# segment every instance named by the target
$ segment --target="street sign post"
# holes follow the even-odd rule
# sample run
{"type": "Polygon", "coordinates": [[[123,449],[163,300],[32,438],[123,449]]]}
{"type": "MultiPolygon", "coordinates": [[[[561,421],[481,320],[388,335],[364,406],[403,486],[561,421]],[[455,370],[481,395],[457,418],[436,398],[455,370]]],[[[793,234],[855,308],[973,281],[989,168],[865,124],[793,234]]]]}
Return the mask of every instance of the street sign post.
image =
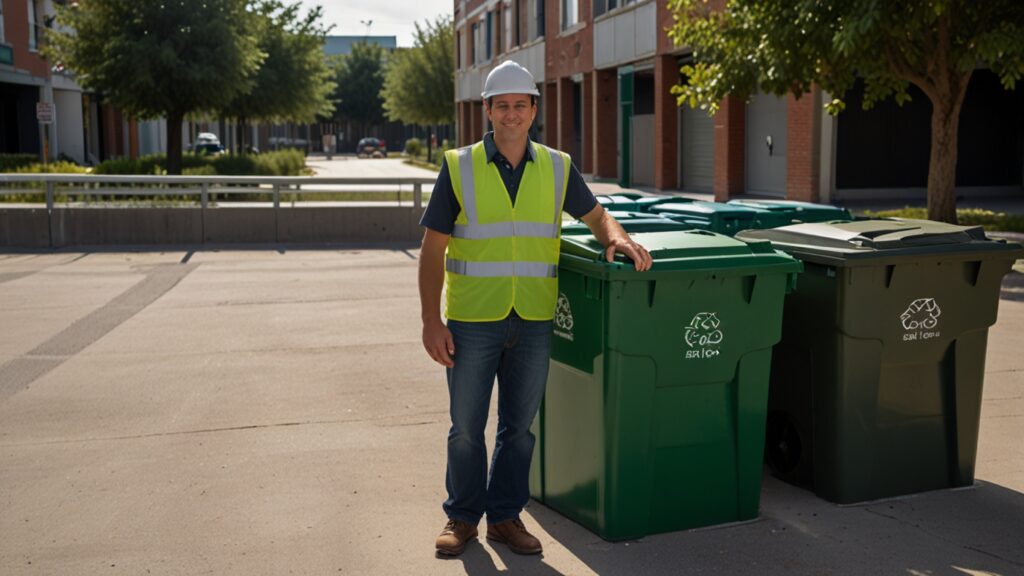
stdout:
{"type": "Polygon", "coordinates": [[[55,112],[53,102],[37,102],[36,109],[36,113],[37,119],[40,124],[53,124],[55,112]]]}

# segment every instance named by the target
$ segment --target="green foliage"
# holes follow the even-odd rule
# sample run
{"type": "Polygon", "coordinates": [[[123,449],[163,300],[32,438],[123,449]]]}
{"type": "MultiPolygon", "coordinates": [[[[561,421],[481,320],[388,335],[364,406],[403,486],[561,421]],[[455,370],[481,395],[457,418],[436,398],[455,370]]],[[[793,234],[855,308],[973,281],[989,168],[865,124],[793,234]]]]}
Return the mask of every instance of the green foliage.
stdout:
{"type": "Polygon", "coordinates": [[[171,111],[188,112],[215,109],[252,86],[251,77],[265,56],[258,48],[252,31],[252,16],[246,8],[247,0],[184,0],[177,2],[140,2],[136,0],[91,0],[59,8],[58,19],[68,32],[48,32],[47,56],[71,70],[84,87],[103,93],[107,102],[136,118],[158,118],[171,111]]]}
{"type": "Polygon", "coordinates": [[[423,29],[417,22],[413,48],[394,52],[390,60],[383,88],[384,108],[390,120],[423,126],[454,123],[454,51],[453,24],[450,16],[441,15],[432,23],[428,21],[423,29]]]}
{"type": "Polygon", "coordinates": [[[18,173],[58,174],[84,174],[90,172],[87,168],[80,166],[73,162],[59,161],[61,162],[41,163],[36,163],[20,167],[15,171],[18,173]]]}
{"type": "MultiPolygon", "coordinates": [[[[244,175],[297,176],[302,175],[305,164],[305,157],[301,151],[293,150],[282,150],[258,154],[244,154],[240,155],[224,154],[216,156],[208,155],[187,154],[183,155],[183,174],[192,175],[244,175]]],[[[125,158],[117,158],[104,161],[93,170],[93,174],[118,175],[166,175],[167,158],[165,154],[152,154],[135,159],[125,158]]]]}
{"type": "Polygon", "coordinates": [[[427,152],[426,148],[420,148],[417,154],[413,155],[406,150],[408,156],[405,162],[416,166],[437,171],[439,170],[443,160],[445,151],[452,149],[451,143],[445,138],[438,148],[434,150],[430,160],[427,159],[427,152]]]}
{"type": "MultiPolygon", "coordinates": [[[[69,69],[81,85],[104,95],[105,101],[123,111],[127,116],[140,119],[166,117],[169,126],[178,127],[186,114],[219,109],[254,86],[253,76],[266,55],[259,50],[254,32],[255,15],[247,9],[249,0],[181,0],[177,1],[89,0],[58,7],[58,26],[48,31],[45,54],[49,60],[69,69]]],[[[170,152],[168,172],[179,173],[181,168],[181,130],[167,130],[167,148],[170,152]]]]}
{"type": "Polygon", "coordinates": [[[955,184],[958,118],[970,78],[976,66],[989,66],[1006,88],[1013,88],[1024,75],[1024,3],[1017,0],[907,0],[896,2],[873,0],[728,0],[723,9],[713,10],[707,0],[669,0],[669,9],[676,20],[667,33],[677,45],[693,48],[693,62],[681,67],[687,81],[672,88],[679,104],[704,109],[713,115],[727,94],[745,98],[758,90],[778,95],[791,93],[799,97],[818,85],[834,98],[824,104],[830,113],[839,114],[845,106],[843,99],[858,77],[865,79],[864,109],[892,96],[900,105],[910,99],[909,84],[918,86],[932,105],[931,152],[928,180],[929,215],[934,219],[955,223],[955,184]]]}
{"type": "Polygon", "coordinates": [[[1024,4],[1014,0],[965,0],[885,2],[874,0],[795,0],[787,3],[770,0],[729,0],[724,10],[712,10],[704,0],[669,0],[675,23],[667,32],[677,45],[692,47],[694,62],[681,68],[689,81],[673,88],[680,104],[714,112],[728,93],[744,97],[759,90],[779,95],[791,92],[799,97],[816,84],[837,98],[825,104],[834,115],[843,109],[842,97],[860,74],[866,80],[865,109],[892,95],[899,103],[908,100],[907,83],[915,83],[933,100],[956,95],[943,93],[945,88],[957,88],[979,64],[990,66],[1008,89],[1024,76],[1024,4]],[[948,87],[940,85],[944,82],[955,83],[948,87]]]}
{"type": "Polygon", "coordinates": [[[406,154],[412,157],[416,157],[420,155],[420,154],[423,149],[423,144],[421,140],[417,138],[411,138],[406,141],[404,150],[406,154]]]}
{"type": "MultiPolygon", "coordinates": [[[[958,208],[957,213],[957,219],[960,225],[971,226],[981,226],[987,231],[996,231],[1024,233],[1024,216],[973,208],[958,208]]],[[[871,218],[901,218],[928,219],[927,208],[906,207],[901,209],[874,211],[865,211],[864,216],[871,218]]]]}
{"type": "Polygon", "coordinates": [[[302,171],[305,165],[305,157],[300,150],[287,149],[255,155],[246,154],[242,155],[222,155],[215,158],[212,162],[217,174],[226,175],[294,176],[302,175],[302,171]]]}
{"type": "MultiPolygon", "coordinates": [[[[167,175],[167,154],[157,153],[133,159],[125,157],[112,158],[102,162],[93,169],[93,174],[114,175],[167,175]]],[[[202,154],[189,153],[182,156],[182,166],[184,170],[197,168],[207,164],[206,156],[202,154]]]]}
{"type": "Polygon", "coordinates": [[[386,52],[382,47],[376,44],[361,42],[353,45],[351,54],[334,58],[330,64],[334,73],[335,88],[332,97],[335,106],[334,119],[340,121],[351,121],[367,125],[380,122],[383,118],[383,101],[381,96],[384,80],[384,67],[386,52]]]}
{"type": "Polygon", "coordinates": [[[261,175],[298,176],[304,175],[303,173],[305,166],[305,156],[301,150],[287,149],[255,156],[257,169],[256,174],[261,175]]]}
{"type": "Polygon", "coordinates": [[[39,155],[33,154],[0,154],[0,173],[17,171],[18,168],[38,163],[39,155]]]}
{"type": "Polygon", "coordinates": [[[182,174],[188,176],[212,176],[218,174],[214,166],[208,164],[202,166],[191,168],[187,168],[183,169],[182,174]]]}
{"type": "Polygon", "coordinates": [[[328,99],[335,87],[322,51],[324,38],[328,30],[321,26],[322,8],[317,6],[301,17],[299,11],[301,3],[286,4],[279,0],[255,0],[253,8],[256,34],[259,50],[267,55],[253,77],[252,88],[239,94],[220,110],[228,117],[271,122],[284,121],[304,123],[313,122],[317,116],[328,116],[333,110],[333,103],[328,99]]]}

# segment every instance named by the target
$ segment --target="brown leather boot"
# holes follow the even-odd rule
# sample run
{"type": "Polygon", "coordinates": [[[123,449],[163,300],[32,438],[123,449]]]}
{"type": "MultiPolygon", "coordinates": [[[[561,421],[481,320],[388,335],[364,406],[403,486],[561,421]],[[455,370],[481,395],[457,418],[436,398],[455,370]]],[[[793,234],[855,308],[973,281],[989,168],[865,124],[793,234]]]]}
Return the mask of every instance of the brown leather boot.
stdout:
{"type": "Polygon", "coordinates": [[[478,532],[477,527],[462,521],[456,520],[449,520],[443,530],[437,538],[436,543],[436,549],[438,553],[451,556],[456,556],[461,554],[464,550],[467,543],[478,536],[478,532]]]}
{"type": "Polygon", "coordinates": [[[537,554],[542,552],[542,546],[539,540],[528,532],[522,521],[518,519],[514,519],[495,524],[489,524],[486,536],[488,540],[505,543],[513,552],[520,554],[537,554]]]}

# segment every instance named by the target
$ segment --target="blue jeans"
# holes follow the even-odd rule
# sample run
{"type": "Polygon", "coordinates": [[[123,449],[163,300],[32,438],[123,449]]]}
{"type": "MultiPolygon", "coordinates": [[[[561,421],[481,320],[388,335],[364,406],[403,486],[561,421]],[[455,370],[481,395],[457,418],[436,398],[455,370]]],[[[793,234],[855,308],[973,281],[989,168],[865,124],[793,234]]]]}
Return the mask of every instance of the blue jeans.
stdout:
{"type": "Polygon", "coordinates": [[[447,369],[452,424],[448,436],[446,485],[448,496],[442,507],[449,518],[476,525],[486,512],[489,525],[516,518],[529,499],[528,478],[535,438],[529,429],[537,413],[544,394],[549,365],[552,331],[552,321],[524,321],[514,313],[504,320],[492,322],[465,322],[449,320],[448,327],[453,336],[455,348],[454,367],[447,369]],[[495,376],[498,382],[498,417],[496,441],[488,476],[484,433],[495,376]]]}

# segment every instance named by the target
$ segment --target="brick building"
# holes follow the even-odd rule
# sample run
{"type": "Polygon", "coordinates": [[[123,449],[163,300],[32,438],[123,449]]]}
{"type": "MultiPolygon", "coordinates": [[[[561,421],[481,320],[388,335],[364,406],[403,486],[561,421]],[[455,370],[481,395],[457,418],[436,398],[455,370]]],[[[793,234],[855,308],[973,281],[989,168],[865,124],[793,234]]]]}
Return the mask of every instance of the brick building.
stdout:
{"type": "MultiPolygon", "coordinates": [[[[533,71],[541,94],[534,138],[570,153],[581,173],[596,180],[613,180],[627,187],[713,192],[718,199],[749,193],[820,202],[859,197],[923,196],[926,185],[930,136],[930,103],[919,91],[903,108],[887,101],[866,112],[860,109],[863,88],[860,84],[847,95],[847,111],[833,119],[821,106],[828,96],[819,90],[798,98],[756,94],[747,101],[729,96],[712,119],[702,111],[677,106],[669,88],[683,80],[678,70],[691,57],[688,50],[675,47],[664,31],[673,23],[665,2],[650,0],[454,0],[457,130],[459,146],[478,140],[488,128],[480,92],[489,69],[505,60],[515,60],[533,71]]],[[[1021,194],[1024,177],[1024,90],[1004,91],[990,70],[979,70],[973,75],[961,117],[958,193],[1021,194]]]]}
{"type": "Polygon", "coordinates": [[[49,159],[68,158],[80,164],[95,163],[109,157],[138,154],[141,134],[143,147],[147,134],[139,124],[122,116],[118,110],[103,104],[97,94],[86,91],[62,70],[55,68],[41,54],[47,30],[55,26],[55,6],[64,4],[66,0],[0,0],[0,153],[25,153],[47,155],[49,159]],[[42,125],[37,121],[36,107],[40,102],[52,105],[52,124],[42,125]]]}

